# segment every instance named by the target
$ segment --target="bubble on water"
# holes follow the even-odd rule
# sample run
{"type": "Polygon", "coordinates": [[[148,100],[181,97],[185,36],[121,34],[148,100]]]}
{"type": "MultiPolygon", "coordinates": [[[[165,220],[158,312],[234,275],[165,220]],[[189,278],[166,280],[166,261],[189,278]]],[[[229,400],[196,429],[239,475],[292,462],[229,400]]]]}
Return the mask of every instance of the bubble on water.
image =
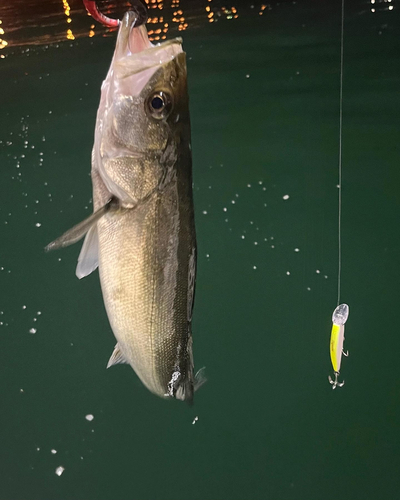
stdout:
{"type": "Polygon", "coordinates": [[[57,467],[55,471],[56,475],[61,476],[63,473],[65,469],[63,466],[58,466],[60,467],[57,467]]]}

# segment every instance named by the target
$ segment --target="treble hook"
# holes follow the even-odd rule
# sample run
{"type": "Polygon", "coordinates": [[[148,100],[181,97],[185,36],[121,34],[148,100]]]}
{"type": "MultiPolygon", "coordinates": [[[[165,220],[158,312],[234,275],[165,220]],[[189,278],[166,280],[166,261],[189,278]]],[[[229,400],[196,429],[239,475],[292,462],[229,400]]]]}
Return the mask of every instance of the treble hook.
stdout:
{"type": "MultiPolygon", "coordinates": [[[[120,26],[121,21],[117,19],[113,19],[106,16],[100,12],[96,4],[96,0],[83,0],[84,5],[89,14],[97,21],[106,26],[110,28],[116,28],[120,26]]],[[[139,0],[133,0],[131,3],[132,10],[137,14],[137,18],[135,26],[139,26],[146,23],[148,16],[147,9],[143,3],[139,0]]]]}
{"type": "Polygon", "coordinates": [[[328,378],[328,379],[331,385],[332,385],[332,389],[334,389],[337,387],[341,387],[344,385],[345,381],[343,379],[343,382],[338,382],[338,380],[339,372],[334,372],[335,374],[335,378],[333,381],[332,379],[329,375],[328,378]]]}

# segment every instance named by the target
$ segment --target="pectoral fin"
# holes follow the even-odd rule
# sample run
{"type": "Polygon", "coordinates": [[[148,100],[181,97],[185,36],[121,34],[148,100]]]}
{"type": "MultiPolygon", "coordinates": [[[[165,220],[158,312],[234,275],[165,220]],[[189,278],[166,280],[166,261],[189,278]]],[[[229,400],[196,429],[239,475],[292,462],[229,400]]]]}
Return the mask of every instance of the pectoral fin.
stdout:
{"type": "Polygon", "coordinates": [[[106,214],[110,209],[110,208],[116,206],[115,199],[111,199],[110,201],[87,218],[67,231],[61,236],[47,245],[45,248],[45,251],[50,251],[66,247],[71,245],[75,243],[85,236],[86,233],[96,224],[98,220],[106,214]]]}
{"type": "Polygon", "coordinates": [[[111,356],[108,362],[107,367],[108,368],[116,364],[127,364],[128,362],[120,350],[118,343],[117,343],[111,356]]]}

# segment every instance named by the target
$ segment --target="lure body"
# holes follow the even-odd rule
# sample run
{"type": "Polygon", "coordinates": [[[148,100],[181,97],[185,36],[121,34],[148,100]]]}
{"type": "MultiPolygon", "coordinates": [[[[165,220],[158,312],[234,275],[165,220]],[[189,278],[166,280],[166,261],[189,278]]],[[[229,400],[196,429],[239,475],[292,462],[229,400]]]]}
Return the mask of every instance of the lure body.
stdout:
{"type": "Polygon", "coordinates": [[[335,378],[334,382],[329,376],[329,380],[333,387],[334,390],[338,385],[340,387],[344,385],[344,382],[340,383],[338,381],[338,376],[340,372],[342,354],[348,355],[343,351],[344,335],[344,326],[348,318],[349,312],[349,306],[346,304],[342,304],[337,306],[332,315],[332,326],[330,342],[330,354],[332,366],[335,374],[335,378]]]}

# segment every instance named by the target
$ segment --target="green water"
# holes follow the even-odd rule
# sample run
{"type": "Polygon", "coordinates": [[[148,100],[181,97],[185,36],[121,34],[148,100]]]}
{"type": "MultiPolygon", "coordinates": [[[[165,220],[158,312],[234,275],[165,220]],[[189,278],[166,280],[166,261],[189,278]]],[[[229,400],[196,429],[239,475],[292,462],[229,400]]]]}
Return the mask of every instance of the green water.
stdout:
{"type": "Polygon", "coordinates": [[[326,377],[332,373],[329,356],[330,319],[337,300],[337,204],[339,117],[340,1],[271,3],[260,16],[260,3],[236,3],[238,18],[230,19],[221,2],[180,2],[188,28],[179,33],[168,1],[163,12],[170,25],[167,37],[183,35],[188,64],[193,146],[195,210],[199,252],[194,325],[194,351],[197,368],[206,365],[208,381],[196,395],[194,407],[150,395],[127,365],[105,370],[115,342],[103,306],[97,272],[81,281],[74,276],[79,244],[54,254],[44,254],[43,246],[91,212],[90,156],[99,91],[113,52],[115,35],[87,37],[91,22],[78,1],[70,2],[72,23],[68,26],[61,0],[46,3],[33,1],[0,7],[0,20],[8,46],[0,51],[1,109],[0,150],[1,179],[0,226],[0,395],[0,500],[276,500],[397,499],[400,486],[400,383],[398,377],[399,331],[399,217],[400,35],[399,2],[369,4],[359,1],[346,3],[343,123],[343,267],[341,300],[351,305],[345,344],[351,355],[341,363],[345,386],[333,392],[326,377]],[[205,6],[211,5],[216,22],[209,24],[205,6]],[[64,40],[69,26],[76,32],[76,40],[64,40]],[[54,473],[58,466],[66,468],[60,477],[54,473]]]}

